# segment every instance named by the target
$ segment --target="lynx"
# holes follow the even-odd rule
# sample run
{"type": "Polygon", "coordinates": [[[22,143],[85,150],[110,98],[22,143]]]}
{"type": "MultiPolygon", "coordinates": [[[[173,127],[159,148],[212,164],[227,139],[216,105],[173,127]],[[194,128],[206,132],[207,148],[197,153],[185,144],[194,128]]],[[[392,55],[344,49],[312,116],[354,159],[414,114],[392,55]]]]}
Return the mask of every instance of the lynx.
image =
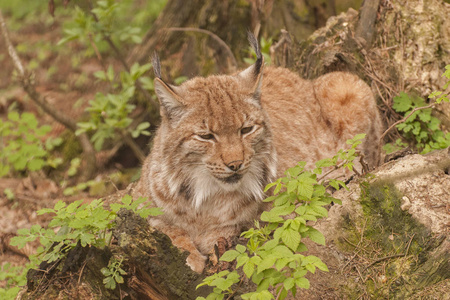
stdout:
{"type": "Polygon", "coordinates": [[[326,74],[312,81],[302,79],[296,74],[284,68],[265,67],[258,42],[253,35],[249,35],[249,40],[257,55],[255,64],[236,74],[193,78],[179,86],[169,85],[161,79],[159,60],[154,60],[155,78],[155,90],[160,102],[161,124],[155,135],[151,152],[144,162],[142,175],[136,189],[139,194],[147,197],[164,211],[164,215],[150,219],[150,224],[170,237],[174,245],[190,252],[187,263],[194,271],[202,272],[208,255],[220,237],[229,238],[238,235],[245,226],[250,225],[263,209],[264,187],[290,167],[303,160],[311,164],[320,159],[333,156],[338,150],[346,146],[345,141],[360,133],[368,134],[361,149],[369,166],[376,166],[381,123],[376,104],[370,89],[361,79],[349,73],[337,72],[326,74]]]}

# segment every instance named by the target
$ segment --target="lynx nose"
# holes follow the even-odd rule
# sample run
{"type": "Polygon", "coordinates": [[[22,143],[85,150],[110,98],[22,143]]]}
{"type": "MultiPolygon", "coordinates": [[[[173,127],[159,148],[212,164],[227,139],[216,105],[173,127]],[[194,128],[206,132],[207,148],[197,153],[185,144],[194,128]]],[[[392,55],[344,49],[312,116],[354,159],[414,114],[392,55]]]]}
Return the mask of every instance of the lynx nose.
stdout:
{"type": "Polygon", "coordinates": [[[235,172],[239,170],[242,165],[243,161],[241,160],[235,160],[237,161],[233,161],[225,165],[230,169],[230,170],[235,172]]]}

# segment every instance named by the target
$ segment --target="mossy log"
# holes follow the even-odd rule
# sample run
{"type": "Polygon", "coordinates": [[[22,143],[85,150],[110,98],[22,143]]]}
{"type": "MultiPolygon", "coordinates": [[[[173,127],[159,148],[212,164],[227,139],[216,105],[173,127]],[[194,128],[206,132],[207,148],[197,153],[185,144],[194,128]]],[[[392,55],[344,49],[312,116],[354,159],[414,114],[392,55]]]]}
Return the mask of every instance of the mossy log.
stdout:
{"type": "MultiPolygon", "coordinates": [[[[22,292],[18,299],[150,299],[154,300],[179,299],[194,299],[198,296],[206,296],[210,291],[209,287],[195,288],[205,276],[192,271],[185,263],[188,253],[184,252],[173,246],[169,238],[160,232],[151,228],[146,220],[129,211],[123,209],[119,212],[116,220],[117,224],[113,231],[114,243],[102,250],[92,247],[83,247],[79,245],[70,251],[66,258],[50,264],[45,262],[40,265],[38,270],[30,270],[27,275],[27,289],[22,292]],[[113,255],[124,259],[121,268],[127,272],[124,276],[124,283],[119,285],[115,290],[105,289],[104,278],[101,269],[108,266],[108,262],[113,255]]],[[[110,197],[107,201],[118,201],[125,193],[121,192],[110,197]]]]}

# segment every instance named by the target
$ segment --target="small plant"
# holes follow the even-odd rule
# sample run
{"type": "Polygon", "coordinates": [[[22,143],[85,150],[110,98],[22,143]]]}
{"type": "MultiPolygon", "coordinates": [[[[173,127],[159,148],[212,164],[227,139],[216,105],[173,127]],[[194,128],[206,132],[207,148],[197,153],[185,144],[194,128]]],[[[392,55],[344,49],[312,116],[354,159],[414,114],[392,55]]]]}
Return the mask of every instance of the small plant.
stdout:
{"type": "MultiPolygon", "coordinates": [[[[236,261],[236,268],[242,268],[244,274],[257,285],[256,291],[241,295],[242,299],[275,299],[269,290],[274,290],[276,294],[276,299],[285,299],[290,291],[294,297],[298,288],[308,289],[310,284],[305,276],[308,272],[315,273],[316,269],[328,271],[327,267],[318,257],[310,255],[306,256],[300,253],[307,250],[306,245],[301,241],[306,238],[325,246],[325,238],[318,230],[307,224],[307,221],[316,221],[320,218],[327,217],[329,211],[324,207],[332,202],[340,204],[340,200],[334,198],[326,191],[330,187],[336,188],[346,187],[344,182],[335,179],[323,180],[331,171],[323,173],[325,169],[336,170],[343,167],[353,171],[353,162],[356,157],[356,148],[361,142],[365,135],[361,134],[346,142],[352,146],[347,150],[340,150],[337,155],[330,159],[324,159],[317,162],[314,170],[310,171],[305,169],[306,162],[301,162],[296,166],[286,171],[286,176],[266,186],[265,192],[273,188],[273,196],[269,197],[263,201],[273,203],[273,209],[262,213],[261,220],[267,225],[261,225],[259,221],[255,222],[255,227],[241,234],[248,240],[247,246],[237,245],[235,249],[225,252],[219,260],[228,262],[236,261]]],[[[236,270],[232,272],[224,271],[208,277],[198,286],[208,285],[214,287],[213,291],[206,299],[221,299],[234,293],[232,286],[241,280],[236,270]]],[[[198,300],[205,298],[199,296],[198,300]]]]}
{"type": "MultiPolygon", "coordinates": [[[[137,146],[128,137],[129,133],[134,139],[141,135],[147,135],[151,133],[146,130],[150,125],[149,121],[133,124],[131,114],[136,109],[135,99],[136,87],[139,87],[144,94],[146,90],[153,90],[153,85],[149,77],[142,76],[151,68],[151,64],[140,65],[136,63],[129,68],[116,45],[118,43],[123,44],[127,42],[140,44],[142,40],[140,36],[141,28],[117,21],[126,5],[118,1],[110,0],[97,1],[89,14],[76,6],[76,21],[65,29],[65,37],[59,42],[59,46],[75,39],[83,44],[92,46],[92,50],[100,59],[100,52],[112,50],[125,67],[125,71],[120,72],[119,79],[115,78],[115,74],[111,65],[104,71],[93,73],[96,78],[110,83],[112,93],[97,93],[86,110],[90,113],[89,121],[77,123],[78,127],[76,135],[87,132],[93,132],[91,139],[97,151],[101,150],[106,139],[123,138],[127,144],[132,144],[131,148],[140,159],[144,155],[139,151],[137,146]]],[[[145,96],[152,98],[149,94],[145,96]]]]}
{"type": "MultiPolygon", "coordinates": [[[[432,115],[432,107],[442,102],[449,102],[449,95],[442,91],[434,91],[429,95],[428,99],[435,99],[434,103],[427,105],[424,99],[417,96],[411,96],[403,92],[398,96],[393,98],[393,104],[392,108],[398,112],[403,113],[405,117],[404,121],[396,125],[397,129],[402,132],[405,139],[414,144],[423,155],[433,150],[446,148],[450,146],[450,133],[444,133],[441,129],[441,121],[432,115]]],[[[401,149],[407,145],[401,140],[397,139],[395,144],[389,143],[382,147],[388,154],[401,149]]],[[[450,65],[447,65],[442,76],[447,78],[448,80],[444,87],[445,90],[450,84],[450,65]]]]}
{"type": "Polygon", "coordinates": [[[27,281],[26,277],[27,271],[29,267],[21,266],[13,266],[9,263],[5,263],[1,265],[0,274],[0,281],[6,281],[6,286],[0,288],[0,299],[11,300],[15,299],[22,286],[26,285],[26,281],[27,281]]]}
{"type": "Polygon", "coordinates": [[[103,248],[108,245],[111,237],[110,229],[116,225],[114,221],[118,211],[122,208],[128,209],[139,214],[143,219],[150,215],[155,216],[161,214],[160,208],[152,208],[146,205],[142,208],[137,208],[147,200],[141,197],[135,201],[132,200],[131,196],[127,195],[121,199],[121,203],[115,203],[110,206],[111,211],[104,208],[103,199],[95,200],[88,204],[84,203],[81,199],[68,205],[61,201],[55,204],[53,209],[47,208],[37,211],[38,215],[49,213],[55,214],[47,228],[43,228],[39,225],[34,225],[29,229],[18,229],[18,236],[11,239],[11,245],[23,248],[29,242],[39,239],[42,246],[38,250],[37,257],[42,261],[46,261],[50,263],[62,258],[79,243],[84,247],[88,245],[100,248],[103,248]],[[56,228],[60,230],[55,233],[56,228]]]}
{"type": "Polygon", "coordinates": [[[22,114],[13,111],[8,114],[8,120],[0,122],[0,177],[16,172],[37,171],[47,166],[55,168],[62,163],[62,158],[51,158],[49,151],[62,143],[62,138],[47,138],[44,144],[41,139],[52,129],[49,125],[39,126],[38,122],[34,114],[26,112],[22,114]]]}
{"type": "MultiPolygon", "coordinates": [[[[401,91],[400,96],[394,97],[393,109],[398,112],[402,113],[406,116],[412,113],[412,115],[403,122],[397,125],[396,126],[399,131],[403,133],[403,135],[407,140],[413,142],[422,154],[429,152],[436,149],[442,149],[450,146],[450,133],[445,134],[440,128],[441,124],[440,120],[432,115],[432,108],[416,109],[427,105],[424,99],[416,96],[411,96],[401,91]],[[414,108],[417,110],[413,112],[414,108]]],[[[400,141],[397,141],[395,147],[391,144],[385,145],[384,150],[395,150],[404,144],[400,141]]]]}
{"type": "MultiPolygon", "coordinates": [[[[431,93],[428,98],[433,99],[435,99],[436,103],[441,103],[442,101],[447,102],[449,102],[449,94],[442,91],[435,91],[431,93]]],[[[448,81],[446,83],[443,87],[444,90],[448,88],[450,85],[450,65],[446,65],[445,70],[442,76],[442,77],[446,77],[448,81]]]]}
{"type": "MultiPolygon", "coordinates": [[[[77,6],[75,8],[75,19],[73,23],[69,23],[64,31],[65,37],[59,41],[58,46],[74,40],[78,40],[86,45],[94,43],[96,48],[100,52],[105,52],[110,48],[105,40],[105,36],[109,37],[112,41],[124,43],[128,42],[140,44],[142,40],[141,36],[141,28],[127,24],[123,22],[116,22],[120,20],[121,12],[124,8],[124,4],[113,0],[104,0],[96,2],[90,13],[87,13],[77,6]]],[[[96,50],[91,48],[89,54],[93,55],[96,50]]]]}
{"type": "MultiPolygon", "coordinates": [[[[95,131],[91,139],[97,151],[101,149],[104,142],[107,139],[125,135],[128,132],[135,138],[142,134],[149,136],[150,132],[146,130],[151,124],[147,122],[143,122],[138,125],[134,129],[130,126],[133,120],[129,117],[137,105],[130,104],[135,92],[135,81],[139,79],[143,74],[151,68],[151,63],[141,66],[134,64],[129,73],[124,71],[120,73],[121,83],[121,87],[117,94],[109,94],[97,93],[94,100],[90,101],[90,105],[86,110],[90,112],[90,119],[85,122],[80,122],[77,124],[79,128],[76,132],[77,135],[86,132],[95,131]]],[[[107,72],[99,71],[95,73],[96,77],[102,80],[109,81],[114,85],[114,72],[110,66],[107,72]]],[[[143,81],[148,83],[148,79],[143,81]]]]}
{"type": "Polygon", "coordinates": [[[116,287],[116,283],[120,284],[124,282],[122,275],[126,275],[127,273],[121,268],[123,260],[123,258],[119,260],[115,259],[117,258],[112,257],[109,262],[107,267],[102,268],[101,270],[102,274],[107,278],[104,278],[103,283],[104,283],[106,288],[114,290],[116,287]]]}

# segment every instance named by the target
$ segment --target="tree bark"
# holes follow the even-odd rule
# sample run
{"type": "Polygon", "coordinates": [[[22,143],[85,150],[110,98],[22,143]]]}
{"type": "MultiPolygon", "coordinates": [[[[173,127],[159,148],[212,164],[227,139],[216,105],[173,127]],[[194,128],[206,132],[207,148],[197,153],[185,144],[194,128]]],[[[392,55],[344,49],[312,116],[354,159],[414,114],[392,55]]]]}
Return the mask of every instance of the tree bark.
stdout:
{"type": "Polygon", "coordinates": [[[226,49],[206,32],[211,32],[225,42],[232,51],[236,60],[242,61],[243,50],[248,48],[246,40],[246,28],[251,29],[250,5],[247,1],[231,0],[227,1],[217,0],[193,0],[188,3],[183,0],[169,0],[164,10],[144,38],[142,44],[133,50],[129,57],[129,61],[147,62],[153,51],[158,52],[167,71],[162,73],[173,78],[181,75],[191,77],[197,75],[204,75],[208,73],[221,73],[234,71],[234,63],[226,49]],[[169,28],[185,28],[187,27],[198,28],[205,32],[182,31],[174,31],[169,28]]]}

